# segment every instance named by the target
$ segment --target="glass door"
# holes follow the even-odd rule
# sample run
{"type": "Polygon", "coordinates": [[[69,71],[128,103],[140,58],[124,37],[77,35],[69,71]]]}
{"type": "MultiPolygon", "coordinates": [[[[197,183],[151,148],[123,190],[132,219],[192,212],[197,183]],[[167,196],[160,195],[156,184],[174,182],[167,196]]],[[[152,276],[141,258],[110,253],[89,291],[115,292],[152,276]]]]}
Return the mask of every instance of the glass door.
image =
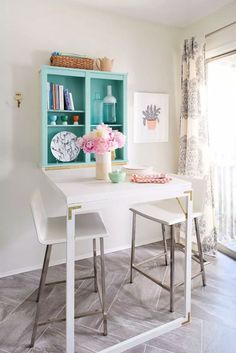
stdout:
{"type": "Polygon", "coordinates": [[[229,255],[236,257],[236,55],[226,56],[208,63],[208,106],[209,130],[212,159],[214,168],[213,173],[215,196],[216,221],[218,230],[219,250],[225,252],[229,255]]]}

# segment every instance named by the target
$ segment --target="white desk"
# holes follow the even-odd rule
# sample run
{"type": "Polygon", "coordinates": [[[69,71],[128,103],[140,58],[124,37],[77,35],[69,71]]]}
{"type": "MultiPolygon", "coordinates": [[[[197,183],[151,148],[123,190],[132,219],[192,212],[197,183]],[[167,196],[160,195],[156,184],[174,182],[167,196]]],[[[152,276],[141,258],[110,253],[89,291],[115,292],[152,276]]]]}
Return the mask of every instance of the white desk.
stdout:
{"type": "Polygon", "coordinates": [[[67,353],[74,353],[74,273],[75,247],[74,243],[75,229],[75,214],[80,212],[96,210],[108,207],[117,200],[128,199],[130,203],[145,202],[178,197],[186,197],[187,224],[186,231],[185,273],[185,313],[184,317],[176,319],[168,323],[129,339],[102,351],[104,353],[110,352],[115,353],[122,352],[130,348],[178,327],[186,323],[190,322],[191,312],[191,261],[192,217],[192,200],[191,183],[175,178],[169,184],[138,184],[127,182],[117,184],[113,184],[109,182],[98,181],[93,178],[81,178],[79,170],[67,170],[65,171],[47,171],[45,172],[58,192],[61,192],[65,200],[68,209],[67,216],[67,267],[66,302],[66,341],[67,353]]]}

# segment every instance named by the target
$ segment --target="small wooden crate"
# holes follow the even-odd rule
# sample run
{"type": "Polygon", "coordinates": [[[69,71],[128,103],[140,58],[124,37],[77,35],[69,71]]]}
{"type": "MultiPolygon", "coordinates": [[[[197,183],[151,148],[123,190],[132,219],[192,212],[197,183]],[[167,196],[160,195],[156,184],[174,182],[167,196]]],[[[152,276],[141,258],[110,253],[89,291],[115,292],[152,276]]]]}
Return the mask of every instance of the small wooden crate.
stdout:
{"type": "Polygon", "coordinates": [[[77,57],[67,56],[63,56],[57,55],[55,56],[51,56],[50,60],[51,66],[57,66],[62,67],[73,68],[82,69],[93,70],[93,66],[94,60],[90,58],[77,57]]]}

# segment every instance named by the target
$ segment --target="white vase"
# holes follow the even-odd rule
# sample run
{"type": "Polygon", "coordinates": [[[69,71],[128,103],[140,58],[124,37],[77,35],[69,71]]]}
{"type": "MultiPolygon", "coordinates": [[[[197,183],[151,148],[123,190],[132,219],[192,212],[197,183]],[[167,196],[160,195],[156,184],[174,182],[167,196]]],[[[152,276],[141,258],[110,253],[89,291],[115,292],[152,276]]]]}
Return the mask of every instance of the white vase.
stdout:
{"type": "Polygon", "coordinates": [[[96,179],[101,180],[109,180],[109,175],[108,175],[111,171],[112,170],[111,165],[111,152],[107,152],[103,154],[96,154],[96,179]]]}

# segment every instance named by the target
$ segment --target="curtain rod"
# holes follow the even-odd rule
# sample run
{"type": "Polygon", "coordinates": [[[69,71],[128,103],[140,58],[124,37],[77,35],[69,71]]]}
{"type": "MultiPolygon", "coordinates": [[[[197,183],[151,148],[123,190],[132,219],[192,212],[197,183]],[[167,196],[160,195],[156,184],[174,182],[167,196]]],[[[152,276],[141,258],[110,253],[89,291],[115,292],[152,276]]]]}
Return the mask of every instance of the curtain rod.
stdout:
{"type": "Polygon", "coordinates": [[[230,56],[236,54],[236,49],[234,50],[233,50],[217,55],[206,59],[205,62],[208,63],[213,61],[218,60],[222,58],[230,56]]]}
{"type": "Polygon", "coordinates": [[[232,26],[235,25],[236,25],[236,21],[235,21],[231,23],[215,30],[211,32],[206,34],[205,37],[206,38],[222,30],[232,26]]]}

